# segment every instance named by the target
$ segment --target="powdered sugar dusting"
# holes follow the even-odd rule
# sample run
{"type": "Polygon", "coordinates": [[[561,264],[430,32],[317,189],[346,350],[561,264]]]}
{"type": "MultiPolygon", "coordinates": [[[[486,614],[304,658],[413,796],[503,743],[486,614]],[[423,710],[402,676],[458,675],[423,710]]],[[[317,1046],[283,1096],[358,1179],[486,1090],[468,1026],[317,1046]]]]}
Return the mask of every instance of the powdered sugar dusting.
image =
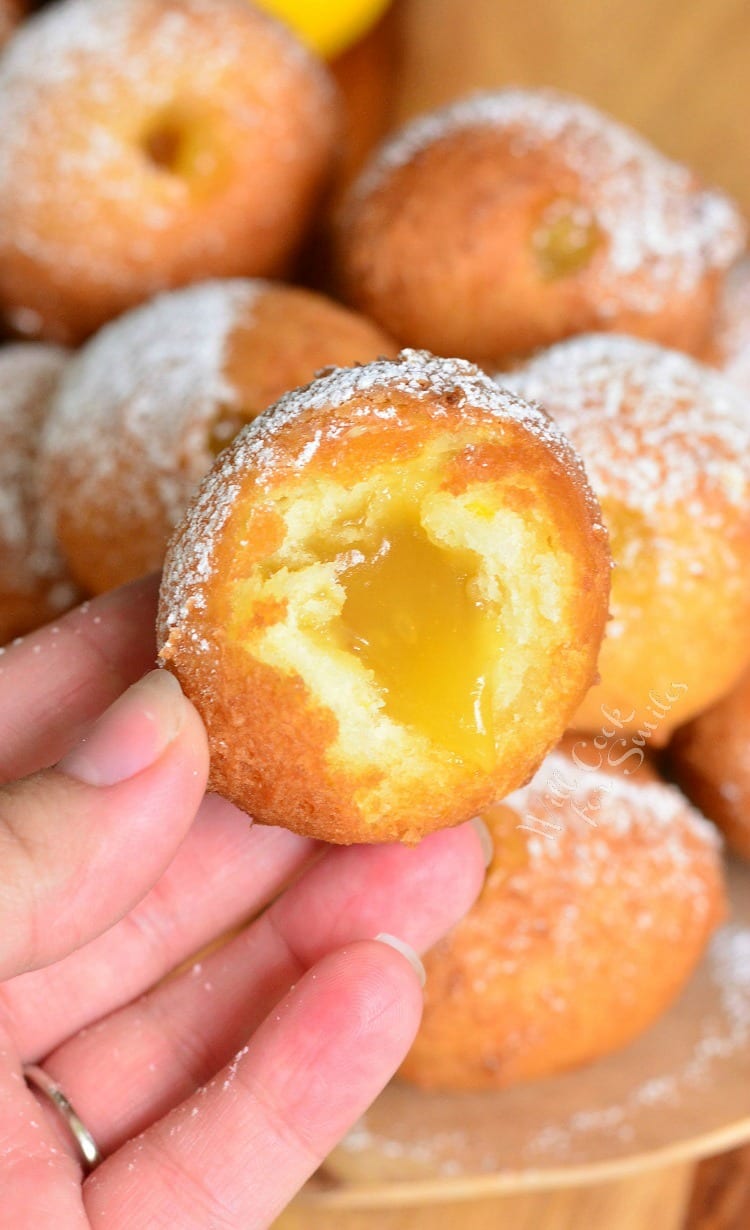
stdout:
{"type": "Polygon", "coordinates": [[[413,121],[384,145],[354,187],[355,202],[375,193],[392,173],[436,143],[468,129],[490,128],[510,139],[512,151],[521,157],[551,146],[578,179],[584,196],[608,242],[600,274],[602,298],[598,305],[603,320],[624,303],[639,311],[656,311],[674,290],[690,291],[709,269],[726,269],[742,250],[744,235],[742,219],[731,201],[719,191],[699,190],[691,171],[668,160],[631,130],[575,98],[549,89],[531,90],[512,89],[473,95],[413,121]]]}
{"type": "Polygon", "coordinates": [[[196,485],[213,460],[207,444],[209,425],[219,408],[239,406],[239,394],[225,376],[227,348],[235,326],[247,319],[266,284],[258,281],[232,280],[205,283],[161,296],[106,326],[72,361],[51,412],[44,443],[46,466],[64,469],[68,490],[75,490],[79,507],[107,507],[106,493],[115,486],[122,502],[120,518],[175,526],[196,485]]]}
{"type": "Polygon", "coordinates": [[[595,523],[600,513],[587,483],[581,462],[563,435],[539,408],[527,405],[512,392],[504,390],[472,364],[464,360],[438,358],[424,351],[404,350],[397,360],[381,360],[351,368],[334,369],[306,386],[287,393],[272,408],[243,429],[206,478],[171,547],[166,562],[163,584],[166,629],[180,623],[199,596],[196,589],[211,575],[213,550],[249,471],[258,488],[273,482],[281,466],[301,471],[308,467],[324,442],[335,441],[347,428],[348,419],[361,418],[363,430],[370,421],[387,420],[397,432],[401,425],[393,394],[405,395],[430,404],[430,413],[445,418],[463,406],[476,408],[503,421],[520,423],[555,454],[587,494],[595,523]],[[294,446],[285,437],[286,428],[308,414],[315,416],[309,438],[294,446]],[[334,412],[357,400],[362,404],[348,410],[344,421],[334,412]]]}
{"type": "MultiPolygon", "coordinates": [[[[517,829],[524,836],[527,862],[509,873],[501,857],[488,874],[489,890],[534,908],[510,909],[501,945],[488,943],[487,926],[481,908],[462,922],[465,940],[476,932],[476,949],[483,964],[482,983],[491,983],[493,968],[504,977],[521,968],[539,943],[539,917],[544,919],[545,944],[553,946],[565,963],[569,955],[582,981],[588,981],[601,954],[590,926],[595,925],[604,935],[617,934],[623,923],[623,902],[633,905],[629,925],[641,945],[657,925],[663,942],[665,926],[675,927],[674,942],[678,942],[688,914],[701,929],[716,911],[721,841],[714,826],[704,819],[673,786],[637,774],[592,767],[591,744],[581,735],[572,752],[557,751],[548,756],[530,783],[503,801],[518,816],[517,829]],[[593,924],[587,903],[591,893],[597,894],[597,917],[593,924]],[[659,898],[677,903],[664,912],[659,898]]],[[[561,977],[559,988],[549,987],[549,996],[557,995],[557,1003],[548,1002],[555,1012],[566,1011],[577,980],[561,977]]],[[[628,956],[624,944],[621,953],[623,984],[628,977],[628,956]]]]}
{"type": "Polygon", "coordinates": [[[682,354],[626,336],[591,334],[560,343],[516,371],[497,377],[525,398],[543,404],[580,453],[599,499],[611,497],[654,519],[660,509],[684,506],[697,516],[716,516],[716,501],[740,508],[750,503],[750,404],[747,397],[722,376],[682,354]]]}
{"type": "Polygon", "coordinates": [[[53,602],[53,609],[62,609],[68,596],[62,583],[66,568],[40,514],[41,493],[38,488],[36,469],[39,440],[51,398],[68,361],[67,351],[52,346],[20,344],[6,347],[0,351],[0,589],[6,593],[34,593],[43,582],[53,587],[60,583],[60,603],[53,602]]]}
{"type": "MultiPolygon", "coordinates": [[[[425,351],[403,350],[398,360],[381,360],[357,367],[336,369],[303,388],[286,393],[263,419],[243,433],[237,464],[243,467],[252,461],[273,470],[277,457],[275,439],[289,423],[308,411],[336,410],[358,398],[368,398],[383,391],[402,394],[436,403],[436,413],[448,417],[448,411],[437,407],[441,399],[450,397],[452,406],[470,405],[500,418],[522,422],[526,428],[553,448],[568,453],[571,448],[562,433],[538,407],[526,405],[515,395],[500,387],[470,362],[459,359],[438,358],[425,351]]],[[[398,419],[396,407],[379,397],[365,403],[360,412],[362,418],[398,419]]],[[[308,463],[316,450],[313,441],[305,444],[294,464],[300,468],[308,463]]],[[[333,417],[321,431],[316,445],[338,428],[333,417]]]]}
{"type": "MultiPolygon", "coordinates": [[[[175,106],[190,115],[214,117],[224,108],[221,124],[232,123],[235,180],[252,177],[252,160],[260,132],[280,164],[292,167],[332,128],[333,88],[324,67],[280,23],[241,0],[65,0],[32,17],[11,41],[0,63],[0,219],[20,251],[44,265],[80,272],[96,286],[108,283],[112,254],[127,249],[128,259],[118,264],[122,284],[137,276],[141,294],[163,287],[164,243],[175,225],[180,228],[181,255],[214,259],[213,268],[228,268],[226,261],[215,261],[236,238],[213,223],[186,225],[196,204],[179,176],[166,176],[143,155],[141,142],[151,120],[175,106]],[[304,88],[307,109],[289,107],[304,88]],[[50,113],[56,117],[54,138],[49,127],[50,113]],[[249,59],[252,67],[242,86],[244,68],[249,59]]],[[[33,319],[23,307],[17,323],[33,328],[33,319]]]]}
{"type": "MultiPolygon", "coordinates": [[[[528,849],[532,863],[542,859],[559,857],[559,847],[554,833],[575,831],[582,840],[575,847],[577,856],[585,862],[595,848],[595,831],[600,825],[619,836],[646,832],[668,848],[670,844],[673,858],[680,860],[679,844],[686,834],[717,851],[721,844],[717,830],[693,807],[678,789],[661,781],[645,781],[639,776],[622,772],[610,773],[590,765],[587,739],[582,735],[577,746],[581,747],[579,768],[570,755],[554,751],[544,761],[531,781],[506,799],[505,803],[516,811],[538,836],[529,838],[528,849]],[[550,827],[546,830],[534,820],[546,821],[550,827]]],[[[571,853],[566,847],[565,858],[571,853]]]]}

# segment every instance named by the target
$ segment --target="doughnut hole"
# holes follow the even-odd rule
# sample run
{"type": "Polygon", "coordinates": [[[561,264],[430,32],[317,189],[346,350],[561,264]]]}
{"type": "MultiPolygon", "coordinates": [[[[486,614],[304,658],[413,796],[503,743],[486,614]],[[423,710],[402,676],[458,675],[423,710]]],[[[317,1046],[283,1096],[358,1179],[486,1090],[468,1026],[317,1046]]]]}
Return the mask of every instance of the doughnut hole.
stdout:
{"type": "Polygon", "coordinates": [[[529,784],[483,814],[493,839],[494,851],[481,896],[466,916],[426,957],[425,1011],[416,1041],[401,1070],[402,1078],[427,1089],[491,1089],[546,1077],[592,1061],[629,1043],[659,1017],[684,987],[727,908],[717,835],[676,789],[661,783],[651,771],[616,768],[623,755],[620,743],[600,741],[599,766],[575,763],[575,741],[567,738],[547,759],[529,784]]]}
{"type": "Polygon", "coordinates": [[[562,342],[501,379],[522,396],[543,405],[581,454],[610,534],[614,566],[610,619],[599,658],[600,683],[589,694],[574,721],[578,730],[624,729],[655,746],[665,743],[673,728],[718,699],[739,677],[750,659],[750,422],[744,397],[729,381],[687,356],[626,336],[594,334],[562,342]]]}
{"type": "Polygon", "coordinates": [[[530,354],[563,338],[596,329],[639,335],[700,354],[712,329],[721,276],[743,248],[743,228],[738,209],[720,194],[702,190],[687,170],[667,161],[631,132],[576,99],[547,90],[502,90],[468,97],[415,120],[387,140],[349,190],[336,217],[337,262],[342,294],[405,345],[426,347],[442,355],[462,354],[481,364],[500,366],[512,355],[530,354]]]}
{"type": "Polygon", "coordinates": [[[209,282],[161,296],[116,320],[81,349],[54,404],[44,449],[43,482],[58,539],[76,577],[87,590],[101,593],[161,567],[167,542],[203,476],[240,431],[289,389],[306,383],[324,366],[364,362],[395,351],[393,342],[369,322],[320,295],[299,288],[263,280],[229,279],[209,282]],[[113,487],[109,464],[117,456],[117,480],[113,487]],[[106,437],[108,449],[98,446],[106,437]]]}
{"type": "MultiPolygon", "coordinates": [[[[212,744],[212,786],[258,819],[335,842],[419,839],[427,831],[463,821],[529,775],[542,752],[558,738],[589,681],[605,616],[608,572],[605,541],[592,531],[590,507],[565,470],[519,430],[501,431],[495,421],[477,428],[466,409],[456,412],[455,432],[417,430],[408,420],[414,409],[401,395],[397,401],[408,425],[400,432],[386,419],[366,428],[356,416],[336,430],[324,459],[267,483],[244,475],[213,552],[212,583],[186,607],[197,621],[187,640],[173,624],[161,653],[201,710],[212,744]],[[219,656],[191,663],[191,643],[219,656]]],[[[166,566],[165,594],[176,557],[188,564],[191,550],[181,545],[192,512],[177,537],[166,566]]],[[[254,432],[238,437],[213,472],[227,474],[254,432]]],[[[301,457],[317,455],[314,423],[299,424],[301,457]]]]}
{"type": "Polygon", "coordinates": [[[519,153],[512,140],[479,128],[422,150],[412,163],[399,166],[364,200],[354,188],[341,210],[338,231],[340,277],[344,296],[406,344],[428,348],[439,354],[465,354],[478,363],[499,364],[585,328],[591,317],[591,288],[607,246],[587,207],[584,185],[549,148],[519,153]],[[470,219],[470,242],[466,240],[466,219],[470,219]]]}
{"type": "Polygon", "coordinates": [[[95,0],[66,0],[35,15],[11,41],[0,64],[0,110],[15,117],[0,130],[0,305],[15,329],[58,341],[79,343],[108,320],[161,290],[216,277],[276,275],[288,270],[310,224],[331,168],[338,121],[334,88],[323,65],[306,53],[290,33],[248,3],[186,3],[182,0],[124,0],[111,6],[95,0]],[[49,115],[55,115],[55,140],[44,137],[49,115]]]}

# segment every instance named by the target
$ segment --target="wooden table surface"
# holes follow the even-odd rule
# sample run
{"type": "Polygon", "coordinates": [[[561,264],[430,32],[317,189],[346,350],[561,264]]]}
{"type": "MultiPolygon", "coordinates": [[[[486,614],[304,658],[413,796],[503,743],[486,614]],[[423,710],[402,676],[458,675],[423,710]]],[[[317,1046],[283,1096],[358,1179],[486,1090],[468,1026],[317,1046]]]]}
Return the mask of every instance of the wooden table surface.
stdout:
{"type": "MultiPolygon", "coordinates": [[[[579,94],[638,129],[667,153],[692,165],[703,179],[732,191],[750,215],[750,125],[745,122],[745,101],[750,81],[750,5],[741,0],[530,0],[397,0],[396,7],[365,47],[357,50],[343,75],[356,91],[364,137],[384,122],[384,96],[394,123],[474,89],[510,84],[551,85],[579,94]]],[[[376,1215],[354,1214],[318,1223],[334,1230],[408,1230],[421,1225],[447,1230],[460,1218],[463,1230],[590,1230],[750,1230],[750,1145],[692,1167],[681,1166],[589,1189],[510,1198],[501,1202],[475,1201],[441,1210],[391,1210],[376,1215]]],[[[307,1209],[298,1225],[317,1230],[316,1214],[307,1209]]]]}
{"type": "Polygon", "coordinates": [[[396,87],[396,112],[400,119],[443,102],[469,90],[508,84],[550,85],[576,93],[637,128],[668,154],[694,166],[704,178],[734,193],[750,213],[750,127],[745,120],[750,71],[750,7],[745,0],[510,0],[402,0],[403,57],[396,87]]]}

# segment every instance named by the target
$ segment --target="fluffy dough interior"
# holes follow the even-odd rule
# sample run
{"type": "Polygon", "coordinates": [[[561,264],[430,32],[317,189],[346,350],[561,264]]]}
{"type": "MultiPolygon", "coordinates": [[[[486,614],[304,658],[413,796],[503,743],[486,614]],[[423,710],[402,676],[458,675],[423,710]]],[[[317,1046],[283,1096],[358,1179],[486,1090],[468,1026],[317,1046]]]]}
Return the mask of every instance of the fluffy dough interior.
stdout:
{"type": "Polygon", "coordinates": [[[253,657],[286,674],[297,674],[318,701],[338,719],[338,736],[326,752],[333,766],[366,771],[382,763],[398,762],[400,772],[420,777],[431,768],[452,763],[491,772],[509,728],[521,718],[523,689],[529,671],[554,670],[554,655],[569,639],[573,562],[555,537],[554,513],[530,476],[514,470],[506,477],[474,482],[456,494],[443,485],[443,476],[459,449],[434,443],[405,464],[380,468],[352,487],[323,476],[295,486],[293,496],[275,492],[272,507],[286,523],[283,545],[259,564],[248,562],[248,576],[234,582],[229,632],[253,657]]]}

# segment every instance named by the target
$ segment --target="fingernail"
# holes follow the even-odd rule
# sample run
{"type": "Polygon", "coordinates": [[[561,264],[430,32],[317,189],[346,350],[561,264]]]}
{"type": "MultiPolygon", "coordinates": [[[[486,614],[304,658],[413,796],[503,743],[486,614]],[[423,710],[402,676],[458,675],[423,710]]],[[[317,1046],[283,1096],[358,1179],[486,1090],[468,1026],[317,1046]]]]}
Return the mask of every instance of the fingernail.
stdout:
{"type": "Polygon", "coordinates": [[[58,763],[59,771],[85,784],[97,787],[107,787],[130,779],[157,761],[181,729],[185,715],[184,697],[177,679],[168,670],[155,670],[129,688],[102,716],[78,745],[58,763]]]}
{"type": "Polygon", "coordinates": [[[470,822],[477,834],[483,854],[485,868],[489,868],[494,856],[494,843],[489,829],[486,823],[481,816],[476,816],[470,822]]]}
{"type": "Polygon", "coordinates": [[[426,977],[426,972],[423,964],[415,950],[407,943],[401,939],[388,933],[380,933],[374,938],[379,942],[387,945],[401,954],[411,965],[421,986],[425,987],[426,977]]]}

